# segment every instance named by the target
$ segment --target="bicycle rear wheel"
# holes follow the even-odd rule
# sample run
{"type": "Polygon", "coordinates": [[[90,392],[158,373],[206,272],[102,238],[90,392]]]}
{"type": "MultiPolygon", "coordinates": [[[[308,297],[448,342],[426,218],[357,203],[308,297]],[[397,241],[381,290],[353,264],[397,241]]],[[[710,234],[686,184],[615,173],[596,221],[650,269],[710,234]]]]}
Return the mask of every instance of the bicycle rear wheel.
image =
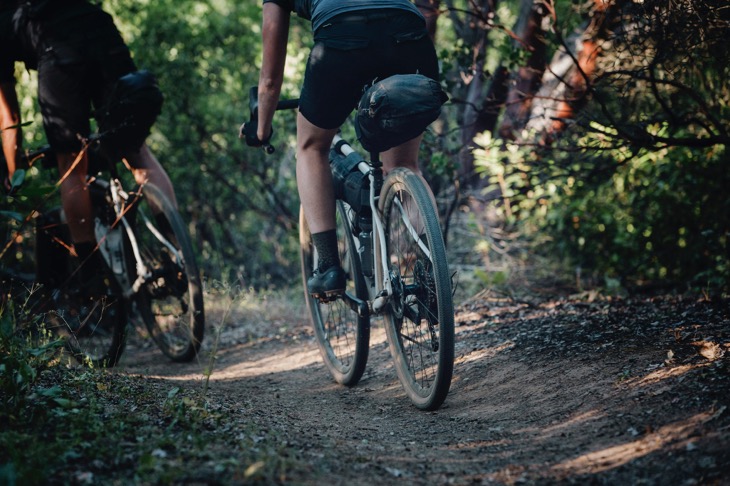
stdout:
{"type": "Polygon", "coordinates": [[[135,243],[147,273],[144,278],[139,289],[133,296],[133,301],[152,338],[163,353],[175,362],[189,362],[197,355],[203,339],[205,325],[203,291],[199,272],[189,236],[178,212],[164,194],[155,185],[146,183],[141,192],[134,192],[127,201],[128,219],[133,225],[136,242],[127,240],[130,277],[131,283],[138,279],[134,256],[135,243]],[[153,208],[160,208],[162,212],[154,215],[153,208]]]}
{"type": "Polygon", "coordinates": [[[389,346],[398,376],[409,398],[421,410],[435,410],[444,402],[449,390],[453,371],[454,351],[454,313],[451,284],[443,239],[433,202],[423,180],[410,170],[401,168],[391,172],[385,179],[380,201],[385,229],[386,255],[389,266],[389,278],[394,292],[385,308],[384,317],[389,346]]]}
{"type": "MultiPolygon", "coordinates": [[[[369,351],[370,323],[368,316],[361,316],[348,305],[347,297],[337,299],[328,303],[323,303],[309,295],[307,291],[307,281],[317,266],[317,256],[303,212],[300,209],[300,246],[302,270],[302,277],[306,299],[318,346],[325,364],[337,383],[349,386],[356,385],[364,373],[369,351]]],[[[341,263],[347,277],[346,293],[364,301],[367,297],[367,290],[363,277],[352,231],[352,210],[345,202],[337,201],[336,218],[339,252],[341,263]]]]}

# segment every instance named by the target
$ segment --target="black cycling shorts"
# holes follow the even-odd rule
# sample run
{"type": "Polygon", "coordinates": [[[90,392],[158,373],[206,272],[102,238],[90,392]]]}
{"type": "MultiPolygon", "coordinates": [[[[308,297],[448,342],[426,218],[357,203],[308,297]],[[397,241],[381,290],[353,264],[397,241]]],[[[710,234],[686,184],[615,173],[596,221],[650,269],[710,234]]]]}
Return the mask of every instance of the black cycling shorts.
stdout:
{"type": "Polygon", "coordinates": [[[340,127],[357,105],[365,88],[375,81],[392,75],[419,73],[438,81],[438,62],[433,44],[428,36],[423,18],[411,13],[394,10],[361,11],[336,17],[315,32],[315,43],[310,54],[300,95],[299,110],[306,119],[316,126],[325,129],[332,129],[340,127]]]}
{"type": "Polygon", "coordinates": [[[136,70],[129,51],[109,14],[99,10],[74,20],[68,28],[84,34],[79,37],[56,39],[50,38],[45,41],[48,47],[38,60],[38,98],[48,142],[55,150],[63,152],[78,151],[81,146],[80,137],[87,137],[90,133],[90,119],[95,108],[101,108],[115,83],[120,77],[136,70]]]}

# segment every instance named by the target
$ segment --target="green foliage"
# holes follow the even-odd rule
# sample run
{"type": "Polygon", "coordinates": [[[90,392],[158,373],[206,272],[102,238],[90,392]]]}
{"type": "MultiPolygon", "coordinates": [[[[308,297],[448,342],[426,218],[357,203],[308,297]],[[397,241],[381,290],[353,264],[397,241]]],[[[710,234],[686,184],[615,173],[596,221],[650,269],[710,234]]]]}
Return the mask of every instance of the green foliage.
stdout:
{"type": "MultiPolygon", "coordinates": [[[[209,398],[207,382],[198,386],[170,385],[168,381],[127,375],[120,372],[79,367],[62,352],[62,342],[42,333],[42,316],[29,314],[34,293],[22,288],[0,300],[0,484],[181,484],[219,481],[224,484],[259,482],[270,484],[281,482],[293,470],[312,471],[289,445],[285,430],[275,427],[266,419],[262,425],[249,410],[256,396],[234,402],[209,398]]],[[[254,320],[269,332],[265,319],[282,312],[278,322],[286,322],[293,307],[288,297],[280,310],[273,310],[270,303],[262,304],[254,320]]],[[[206,376],[212,375],[217,345],[213,343],[206,376]]],[[[240,297],[232,289],[226,289],[226,300],[240,297]]],[[[218,334],[225,323],[225,318],[217,327],[218,334]]],[[[213,310],[217,302],[208,302],[213,310]]],[[[3,293],[8,290],[3,281],[3,293]]],[[[231,306],[233,301],[221,305],[231,306]]]]}
{"type": "Polygon", "coordinates": [[[57,188],[50,184],[48,171],[40,170],[39,166],[35,165],[26,170],[19,170],[14,173],[13,182],[14,191],[10,194],[3,193],[0,197],[0,264],[14,269],[32,273],[34,268],[33,254],[34,228],[33,214],[41,208],[49,208],[60,203],[57,188]]]}
{"type": "MultiPolygon", "coordinates": [[[[723,46],[728,32],[727,9],[718,4],[682,1],[668,9],[662,2],[651,1],[616,5],[615,16],[600,35],[611,41],[602,46],[586,100],[578,100],[564,130],[546,136],[525,131],[513,142],[493,140],[487,135],[476,141],[483,149],[476,151],[477,165],[490,181],[492,190],[501,196],[496,204],[511,224],[518,225],[544,252],[571,263],[606,285],[622,284],[663,283],[714,290],[728,290],[730,202],[726,189],[730,180],[728,145],[730,95],[726,81],[729,74],[728,51],[723,46]]],[[[565,4],[558,12],[556,28],[568,34],[566,19],[573,7],[565,4]]],[[[552,34],[548,39],[552,43],[560,37],[552,34]]]]}
{"type": "MultiPolygon", "coordinates": [[[[274,139],[278,152],[267,158],[261,151],[246,147],[238,137],[238,128],[248,117],[248,90],[258,82],[261,49],[260,30],[260,2],[169,0],[150,2],[114,0],[105,5],[115,16],[138,65],[156,73],[165,96],[163,111],[148,142],[173,179],[183,215],[188,222],[206,277],[262,287],[285,281],[297,272],[297,242],[295,230],[298,206],[292,147],[295,134],[294,113],[277,114],[274,139]]],[[[294,20],[284,96],[297,97],[306,50],[298,48],[296,42],[306,42],[306,30],[294,20]]]]}
{"type": "Polygon", "coordinates": [[[28,313],[26,302],[16,302],[4,296],[0,309],[0,412],[7,417],[13,417],[24,404],[38,378],[40,372],[54,360],[63,343],[44,332],[42,318],[28,313]]]}
{"type": "Polygon", "coordinates": [[[535,149],[528,146],[509,145],[506,151],[486,137],[480,141],[486,147],[476,153],[479,165],[489,178],[494,189],[502,189],[504,198],[497,205],[501,212],[512,214],[512,224],[518,224],[526,233],[539,234],[541,250],[556,257],[569,259],[588,273],[599,275],[602,282],[618,277],[624,284],[649,282],[688,283],[696,287],[718,290],[727,288],[729,267],[730,203],[726,190],[730,181],[728,153],[724,146],[699,150],[680,147],[632,152],[625,147],[598,150],[592,136],[576,141],[581,150],[571,153],[535,149]]]}
{"type": "Polygon", "coordinates": [[[113,481],[136,484],[172,484],[206,482],[214,478],[222,482],[257,481],[269,484],[278,481],[298,459],[279,449],[284,441],[275,431],[261,428],[246,416],[240,419],[242,403],[233,410],[223,405],[212,405],[194,389],[168,386],[154,380],[146,380],[107,372],[54,367],[42,374],[23,405],[12,416],[0,415],[0,484],[45,484],[50,481],[61,484],[105,484],[113,481]]]}

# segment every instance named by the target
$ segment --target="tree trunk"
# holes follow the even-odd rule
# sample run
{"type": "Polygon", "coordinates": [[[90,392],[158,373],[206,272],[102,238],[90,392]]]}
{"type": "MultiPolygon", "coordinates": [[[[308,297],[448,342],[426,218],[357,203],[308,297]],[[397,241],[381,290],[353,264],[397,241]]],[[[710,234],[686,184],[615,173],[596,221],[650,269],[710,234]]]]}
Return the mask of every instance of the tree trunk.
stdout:
{"type": "Polygon", "coordinates": [[[546,67],[546,59],[545,24],[549,11],[546,5],[540,0],[523,0],[520,15],[515,32],[519,40],[519,48],[526,49],[529,53],[526,65],[520,68],[513,76],[506,102],[505,114],[499,129],[500,137],[507,140],[515,139],[529,120],[534,96],[538,90],[543,73],[546,67]]]}
{"type": "Polygon", "coordinates": [[[552,143],[566,125],[586,103],[590,80],[595,76],[597,59],[601,53],[601,41],[606,38],[607,26],[612,22],[612,2],[601,0],[595,0],[590,19],[581,33],[569,37],[555,54],[543,78],[541,88],[536,97],[532,116],[527,128],[533,129],[542,136],[542,141],[547,144],[552,143]]]}
{"type": "Polygon", "coordinates": [[[458,177],[463,189],[478,188],[480,178],[475,172],[473,152],[474,147],[473,140],[476,135],[484,130],[480,123],[485,101],[485,87],[488,77],[485,66],[486,54],[488,46],[489,21],[494,12],[496,1],[486,0],[477,5],[473,3],[471,22],[466,22],[472,34],[471,43],[473,47],[472,56],[472,63],[469,74],[464,77],[466,92],[461,120],[461,130],[460,137],[462,149],[459,154],[459,164],[458,177]]]}

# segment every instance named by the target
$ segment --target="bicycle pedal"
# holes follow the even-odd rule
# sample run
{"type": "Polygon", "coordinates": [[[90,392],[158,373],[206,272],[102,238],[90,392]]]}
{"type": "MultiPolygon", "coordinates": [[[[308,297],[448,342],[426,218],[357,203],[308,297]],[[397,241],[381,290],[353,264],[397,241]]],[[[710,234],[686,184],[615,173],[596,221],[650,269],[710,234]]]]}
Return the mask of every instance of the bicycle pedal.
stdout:
{"type": "Polygon", "coordinates": [[[328,304],[326,303],[331,303],[335,301],[344,295],[344,290],[337,290],[333,291],[329,291],[322,293],[314,294],[310,294],[310,296],[316,299],[321,303],[328,304]]]}

